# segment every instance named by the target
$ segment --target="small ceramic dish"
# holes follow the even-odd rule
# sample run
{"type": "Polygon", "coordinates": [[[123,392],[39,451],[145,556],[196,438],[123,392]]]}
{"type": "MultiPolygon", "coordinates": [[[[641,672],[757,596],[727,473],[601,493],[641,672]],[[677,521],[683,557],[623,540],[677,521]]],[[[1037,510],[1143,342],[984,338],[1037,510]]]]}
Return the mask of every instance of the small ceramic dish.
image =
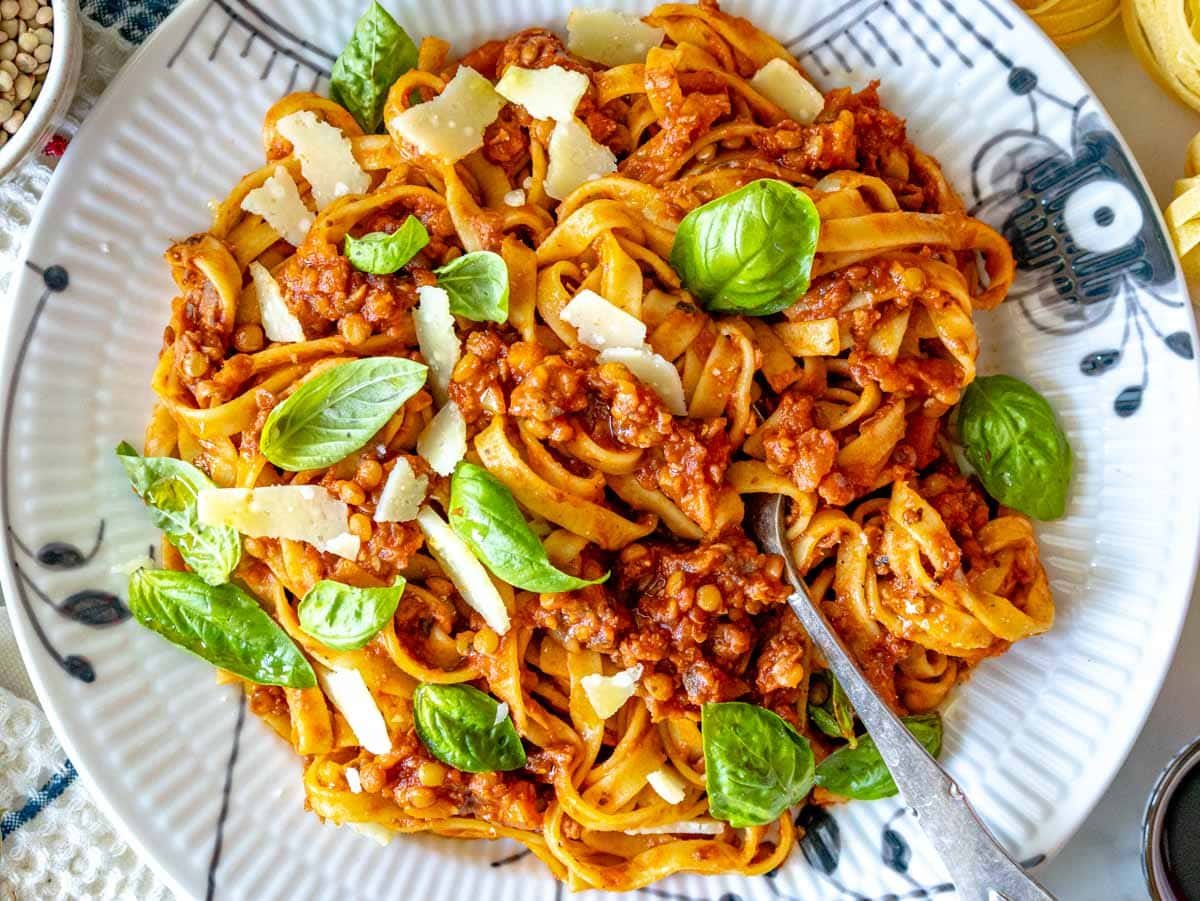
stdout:
{"type": "Polygon", "coordinates": [[[51,6],[54,12],[52,53],[49,60],[50,64],[41,91],[23,123],[0,149],[0,180],[8,175],[33,152],[40,148],[56,124],[61,121],[73,98],[79,75],[82,56],[80,19],[76,0],[52,0],[51,6]]]}
{"type": "Polygon", "coordinates": [[[1179,871],[1181,857],[1188,853],[1185,848],[1172,848],[1171,843],[1180,839],[1181,828],[1194,828],[1195,824],[1185,826],[1178,821],[1185,813],[1172,810],[1172,802],[1194,776],[1192,772],[1200,767],[1200,737],[1197,737],[1174,757],[1161,774],[1151,793],[1144,818],[1143,835],[1144,852],[1143,867],[1151,897],[1157,901],[1173,901],[1193,897],[1189,892],[1195,888],[1195,868],[1185,873],[1179,871]],[[1190,889],[1183,884],[1185,879],[1192,884],[1190,889]]]}

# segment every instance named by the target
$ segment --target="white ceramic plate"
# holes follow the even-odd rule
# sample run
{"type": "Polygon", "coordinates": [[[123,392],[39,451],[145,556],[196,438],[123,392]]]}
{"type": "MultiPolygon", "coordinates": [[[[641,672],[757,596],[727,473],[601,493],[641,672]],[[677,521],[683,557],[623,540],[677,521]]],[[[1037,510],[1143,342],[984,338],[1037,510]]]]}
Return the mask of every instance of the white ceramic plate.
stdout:
{"type": "MultiPolygon", "coordinates": [[[[507,861],[515,845],[407,837],[384,848],[304,813],[299,762],[203,665],[127,621],[113,566],[143,553],[156,536],[113,457],[116,442],[140,436],[152,402],[148,382],[173,288],[160,255],[171,240],[207,227],[206,205],[262,160],[258,133],[264,109],[286,90],[325,86],[325,74],[359,14],[362,0],[189,0],[162,26],[92,112],[52,182],[32,228],[13,295],[0,434],[3,590],[39,694],[70,755],[100,803],[182,896],[239,899],[552,899],[561,891],[532,858],[507,861]]],[[[945,762],[997,834],[1022,858],[1040,860],[1060,848],[1103,792],[1141,726],[1172,655],[1193,578],[1198,532],[1200,397],[1194,321],[1159,216],[1123,143],[1076,73],[1019,11],[1002,0],[741,0],[728,4],[786,42],[825,86],[881,79],[886,104],[908,117],[914,141],[939,158],[970,206],[1013,238],[1024,271],[1013,300],[981,321],[984,372],[1001,369],[1032,381],[1055,405],[1076,449],[1078,473],[1068,517],[1038,530],[1059,609],[1055,630],[981,666],[948,708],[945,762]]],[[[923,896],[949,890],[916,824],[894,800],[805,815],[809,836],[787,865],[768,879],[675,877],[645,892],[673,899],[923,896]]],[[[458,50],[529,25],[561,27],[572,0],[387,2],[412,35],[445,35],[458,50]]]]}

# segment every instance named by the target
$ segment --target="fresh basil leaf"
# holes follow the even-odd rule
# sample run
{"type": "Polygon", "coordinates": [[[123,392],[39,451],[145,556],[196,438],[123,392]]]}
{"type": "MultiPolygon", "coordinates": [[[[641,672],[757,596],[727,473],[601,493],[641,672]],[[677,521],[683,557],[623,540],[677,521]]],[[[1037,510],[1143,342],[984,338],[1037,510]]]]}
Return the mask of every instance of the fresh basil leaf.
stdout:
{"type": "Polygon", "coordinates": [[[438,278],[438,286],[446,290],[449,297],[451,313],[476,321],[506,322],[508,317],[509,285],[508,269],[502,257],[490,251],[476,251],[457,258],[435,271],[438,278]]]}
{"type": "Polygon", "coordinates": [[[976,378],[963,394],[957,418],[957,427],[967,460],[976,471],[986,491],[1001,503],[1042,521],[1064,516],[1072,472],[1072,452],[1065,433],[1058,424],[1049,404],[1034,388],[1017,379],[1004,374],[976,378]]]}
{"type": "Polygon", "coordinates": [[[428,232],[417,218],[410,215],[400,227],[393,232],[372,232],[358,239],[346,234],[344,245],[344,254],[351,264],[361,271],[373,274],[392,274],[406,264],[430,242],[428,232]]]}
{"type": "Polygon", "coordinates": [[[176,571],[139,569],[129,577],[129,609],[138,622],[185,650],[216,666],[256,683],[298,688],[311,688],[317,684],[312,666],[285,632],[254,599],[232,584],[210,585],[194,574],[176,571]]]}
{"type": "Polygon", "coordinates": [[[831,670],[821,670],[813,674],[807,710],[809,720],[822,732],[831,738],[847,740],[853,748],[857,743],[854,727],[855,712],[846,693],[831,670]],[[824,697],[820,703],[813,703],[814,692],[823,693],[824,697]]]}
{"type": "MultiPolygon", "coordinates": [[[[826,757],[816,769],[815,780],[818,785],[840,796],[860,800],[875,800],[897,795],[898,789],[872,738],[865,734],[858,738],[857,747],[845,747],[826,757]]],[[[937,757],[942,749],[943,725],[939,715],[934,713],[901,718],[902,722],[932,756],[937,757]]]]}
{"type": "Polygon", "coordinates": [[[458,465],[452,476],[449,512],[449,522],[454,532],[466,543],[473,553],[497,577],[515,587],[538,592],[560,592],[573,590],[604,581],[608,575],[596,580],[584,580],[560,571],[550,563],[544,547],[527,523],[509,489],[482,466],[464,462],[458,465]]]}
{"type": "Polygon", "coordinates": [[[185,461],[168,457],[142,457],[128,442],[122,442],[116,449],[117,456],[126,470],[133,488],[149,507],[154,525],[165,533],[189,567],[208,583],[218,585],[227,581],[241,558],[241,540],[237,531],[229,527],[204,525],[199,522],[197,512],[197,496],[202,489],[216,487],[203,472],[185,461]]]}
{"type": "Polygon", "coordinates": [[[709,808],[713,816],[737,828],[772,823],[789,808],[803,801],[813,784],[814,758],[808,741],[778,715],[759,706],[741,702],[721,702],[702,705],[701,726],[709,808]]]}
{"type": "Polygon", "coordinates": [[[373,1],[357,23],[348,43],[334,64],[331,75],[330,97],[349,111],[367,134],[376,132],[380,126],[389,89],[400,76],[418,65],[418,48],[411,38],[389,13],[373,1]]]}
{"type": "Polygon", "coordinates": [[[430,753],[440,761],[462,771],[475,773],[514,770],[526,764],[526,753],[511,718],[506,715],[501,718],[498,701],[467,684],[419,684],[413,695],[413,713],[417,735],[430,753]]]}
{"type": "Polygon", "coordinates": [[[395,586],[382,588],[361,588],[329,580],[318,581],[305,595],[298,608],[298,617],[302,630],[328,647],[340,650],[355,650],[367,644],[394,615],[405,587],[402,577],[395,586]]]}
{"type": "Polygon", "coordinates": [[[695,209],[682,220],[675,236],[669,261],[688,289],[708,311],[766,316],[788,307],[807,290],[820,230],[819,213],[810,198],[800,190],[778,180],[760,179],[695,209]]]}
{"type": "Polygon", "coordinates": [[[288,471],[299,471],[330,466],[363,447],[426,381],[427,368],[423,365],[400,357],[371,357],[340,364],[310,379],[270,412],[262,431],[260,449],[270,462],[288,471]]]}

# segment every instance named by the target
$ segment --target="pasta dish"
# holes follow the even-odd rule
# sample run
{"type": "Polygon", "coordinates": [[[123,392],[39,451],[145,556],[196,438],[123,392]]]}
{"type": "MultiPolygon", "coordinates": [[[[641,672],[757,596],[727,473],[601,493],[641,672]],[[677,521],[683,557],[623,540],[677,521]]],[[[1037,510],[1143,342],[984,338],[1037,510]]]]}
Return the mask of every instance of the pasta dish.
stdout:
{"type": "Polygon", "coordinates": [[[792,614],[781,559],[761,553],[744,530],[745,496],[769,491],[789,498],[788,540],[811,593],[877,691],[934,755],[942,745],[938,706],[977,663],[1051,627],[1055,610],[1030,521],[1064,515],[1071,452],[1044,398],[1010,376],[977,377],[976,317],[1004,300],[1015,270],[1005,238],[968,214],[936,162],[907,140],[904,120],[882,105],[879,87],[818,89],[781,43],[707,1],[659,6],[643,18],[577,8],[563,36],[535,27],[457,55],[437,36],[411,36],[373,3],[334,68],[329,95],[289,93],[265,113],[263,163],[213,206],[212,226],[165,253],[177,288],[152,381],[157,402],[140,451],[124,443],[117,453],[163,536],[161,559],[131,573],[128,602],[138,620],[244,687],[250,708],[301,757],[307,804],[317,816],[385,840],[398,832],[519,841],[573,889],[634,890],[677,871],[764,874],[781,865],[797,840],[796,807],[894,795],[896,787],[844,694],[792,614]]]}

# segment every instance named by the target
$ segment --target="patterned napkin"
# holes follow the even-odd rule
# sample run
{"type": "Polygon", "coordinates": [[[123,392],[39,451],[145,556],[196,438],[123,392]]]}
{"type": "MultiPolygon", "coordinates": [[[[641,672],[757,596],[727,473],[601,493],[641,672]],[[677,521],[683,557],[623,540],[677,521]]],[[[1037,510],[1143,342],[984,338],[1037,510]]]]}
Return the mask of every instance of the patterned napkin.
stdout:
{"type": "MultiPolygon", "coordinates": [[[[124,842],[90,800],[71,761],[67,760],[36,700],[13,639],[4,601],[0,596],[0,901],[167,901],[172,895],[124,842]]],[[[178,0],[82,0],[84,55],[77,95],[67,119],[45,149],[0,183],[0,295],[5,294],[31,215],[53,173],[54,166],[80,123],[136,45],[142,42],[176,4],[178,0]]],[[[0,340],[7,325],[9,299],[0,301],[0,340]]]]}

